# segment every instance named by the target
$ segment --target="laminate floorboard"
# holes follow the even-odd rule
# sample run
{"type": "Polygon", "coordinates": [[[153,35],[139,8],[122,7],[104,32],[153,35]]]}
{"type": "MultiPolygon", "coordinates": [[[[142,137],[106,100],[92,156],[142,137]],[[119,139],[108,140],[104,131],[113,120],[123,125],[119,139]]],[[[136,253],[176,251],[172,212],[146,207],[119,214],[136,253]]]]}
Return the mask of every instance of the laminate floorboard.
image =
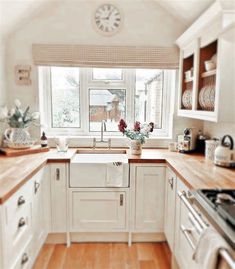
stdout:
{"type": "Polygon", "coordinates": [[[170,269],[171,254],[167,243],[133,243],[130,248],[126,243],[73,243],[69,249],[64,244],[45,244],[42,248],[34,264],[33,269],[170,269]]]}

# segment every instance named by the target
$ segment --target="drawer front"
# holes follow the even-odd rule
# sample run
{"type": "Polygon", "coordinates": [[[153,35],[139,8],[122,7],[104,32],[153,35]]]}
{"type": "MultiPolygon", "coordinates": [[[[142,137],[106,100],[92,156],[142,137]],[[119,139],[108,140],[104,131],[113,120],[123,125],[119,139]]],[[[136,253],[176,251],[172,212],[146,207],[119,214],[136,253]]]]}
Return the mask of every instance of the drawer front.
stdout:
{"type": "Polygon", "coordinates": [[[11,261],[13,257],[17,257],[18,255],[25,245],[29,240],[32,236],[32,216],[31,218],[32,203],[28,203],[21,211],[5,228],[5,253],[6,261],[11,261]]]}
{"type": "Polygon", "coordinates": [[[26,243],[24,248],[19,253],[21,254],[17,255],[17,257],[15,263],[10,267],[8,268],[15,269],[28,269],[32,268],[33,261],[33,257],[32,238],[29,239],[27,243],[26,243]]]}
{"type": "Polygon", "coordinates": [[[31,202],[32,200],[33,181],[31,180],[28,182],[23,186],[8,200],[4,206],[5,210],[6,220],[6,225],[9,225],[13,220],[13,223],[15,218],[17,219],[25,210],[31,202]]]}

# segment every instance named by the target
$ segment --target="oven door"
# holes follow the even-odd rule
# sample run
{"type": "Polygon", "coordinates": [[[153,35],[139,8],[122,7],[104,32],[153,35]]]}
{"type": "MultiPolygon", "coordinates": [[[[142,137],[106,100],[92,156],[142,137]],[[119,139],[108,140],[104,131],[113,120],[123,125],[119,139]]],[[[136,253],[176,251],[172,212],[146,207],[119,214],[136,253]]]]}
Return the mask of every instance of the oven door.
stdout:
{"type": "Polygon", "coordinates": [[[185,201],[181,198],[179,199],[178,210],[178,221],[177,238],[176,253],[177,251],[178,262],[181,269],[198,269],[198,265],[193,258],[193,253],[194,255],[195,248],[198,242],[202,231],[200,230],[200,226],[197,221],[184,202],[185,201]]]}

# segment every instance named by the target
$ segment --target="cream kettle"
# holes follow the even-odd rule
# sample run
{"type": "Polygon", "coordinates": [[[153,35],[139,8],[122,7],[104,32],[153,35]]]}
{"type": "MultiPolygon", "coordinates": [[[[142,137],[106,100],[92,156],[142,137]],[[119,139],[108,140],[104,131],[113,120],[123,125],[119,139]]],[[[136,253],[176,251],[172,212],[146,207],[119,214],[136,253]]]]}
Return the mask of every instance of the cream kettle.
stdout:
{"type": "Polygon", "coordinates": [[[233,157],[233,147],[234,143],[232,138],[230,135],[226,135],[222,137],[221,144],[215,149],[214,162],[216,165],[226,167],[230,167],[234,164],[233,157]],[[227,139],[228,141],[228,142],[226,141],[227,139]]]}

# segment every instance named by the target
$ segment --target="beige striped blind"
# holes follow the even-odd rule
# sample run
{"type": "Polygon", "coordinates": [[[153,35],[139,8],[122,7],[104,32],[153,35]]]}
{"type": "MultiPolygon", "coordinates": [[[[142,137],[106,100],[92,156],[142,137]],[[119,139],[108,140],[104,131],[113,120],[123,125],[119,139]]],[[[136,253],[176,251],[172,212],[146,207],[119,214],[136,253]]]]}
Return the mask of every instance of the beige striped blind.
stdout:
{"type": "Polygon", "coordinates": [[[172,69],[177,69],[179,65],[179,50],[175,47],[148,47],[126,46],[107,46],[85,45],[76,45],[54,44],[33,44],[32,48],[33,60],[35,65],[46,66],[68,66],[91,67],[121,67],[134,68],[138,67],[149,68],[172,69]]]}

